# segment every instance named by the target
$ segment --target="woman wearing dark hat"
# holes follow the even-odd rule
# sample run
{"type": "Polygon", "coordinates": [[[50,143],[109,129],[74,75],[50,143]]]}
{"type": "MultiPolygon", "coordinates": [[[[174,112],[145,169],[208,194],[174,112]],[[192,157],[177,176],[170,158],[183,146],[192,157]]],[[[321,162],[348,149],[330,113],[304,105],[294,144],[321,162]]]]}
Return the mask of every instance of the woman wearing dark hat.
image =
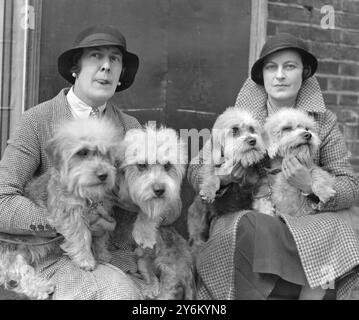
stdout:
{"type": "MultiPolygon", "coordinates": [[[[44,210],[22,195],[24,186],[34,175],[44,173],[51,165],[45,150],[46,143],[53,135],[54,128],[66,119],[91,117],[111,117],[124,131],[141,126],[136,119],[125,114],[108,101],[115,93],[129,88],[133,82],[139,65],[138,57],[127,50],[125,37],[115,28],[108,26],[93,26],[80,33],[72,47],[58,57],[58,69],[60,74],[74,86],[65,88],[54,98],[30,109],[24,113],[20,124],[10,140],[0,163],[0,232],[22,235],[36,234],[43,237],[52,237],[57,234],[47,223],[44,210]]],[[[57,286],[52,299],[139,299],[141,295],[137,284],[119,268],[109,264],[101,264],[92,272],[83,271],[73,264],[67,256],[50,256],[42,264],[39,269],[44,277],[52,278],[57,286]]],[[[124,252],[117,264],[127,271],[131,270],[131,266],[127,267],[129,259],[124,252]]],[[[96,230],[96,223],[102,223],[98,220],[91,226],[96,230]]]]}
{"type": "MultiPolygon", "coordinates": [[[[318,209],[318,214],[298,218],[290,217],[272,217],[253,211],[239,212],[222,216],[212,224],[210,239],[203,247],[197,261],[199,280],[199,297],[206,299],[322,299],[326,289],[335,289],[338,299],[346,299],[358,276],[354,268],[359,265],[359,245],[354,229],[358,227],[347,222],[355,219],[355,211],[349,209],[359,197],[359,182],[349,162],[349,154],[333,113],[326,109],[318,82],[313,75],[317,68],[317,59],[311,54],[303,41],[288,34],[279,34],[269,39],[265,44],[258,59],[251,68],[251,78],[247,80],[237,96],[236,107],[249,110],[263,125],[267,116],[284,107],[300,108],[313,115],[318,124],[321,141],[319,158],[316,163],[336,177],[335,189],[337,194],[325,204],[319,202],[311,193],[311,178],[308,168],[297,159],[293,159],[290,163],[286,163],[285,174],[290,183],[301,190],[318,209]]],[[[193,164],[189,166],[188,177],[193,186],[197,189],[201,182],[199,172],[200,165],[193,164]]],[[[229,206],[228,199],[235,199],[234,190],[230,189],[225,197],[216,200],[216,204],[222,212],[229,206]]],[[[230,174],[236,181],[242,173],[238,171],[230,174]]]]}

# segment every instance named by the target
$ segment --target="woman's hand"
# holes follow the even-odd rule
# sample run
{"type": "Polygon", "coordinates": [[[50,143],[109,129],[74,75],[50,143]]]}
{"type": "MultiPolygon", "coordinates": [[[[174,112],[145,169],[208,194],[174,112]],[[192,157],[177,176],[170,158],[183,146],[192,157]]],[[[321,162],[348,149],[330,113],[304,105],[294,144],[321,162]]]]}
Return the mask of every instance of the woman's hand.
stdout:
{"type": "Polygon", "coordinates": [[[312,179],[310,169],[306,166],[301,163],[296,157],[288,157],[283,159],[282,166],[282,170],[285,177],[290,184],[295,187],[299,189],[303,192],[308,194],[312,193],[312,179]]]}

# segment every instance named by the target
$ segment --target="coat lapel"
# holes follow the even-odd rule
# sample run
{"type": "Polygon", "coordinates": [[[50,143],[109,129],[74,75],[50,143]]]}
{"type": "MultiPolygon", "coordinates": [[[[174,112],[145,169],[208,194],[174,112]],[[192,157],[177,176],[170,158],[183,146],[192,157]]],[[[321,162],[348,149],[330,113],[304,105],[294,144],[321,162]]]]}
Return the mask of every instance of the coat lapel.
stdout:
{"type": "MultiPolygon", "coordinates": [[[[239,93],[236,100],[235,106],[248,111],[263,125],[268,114],[266,105],[267,99],[267,95],[263,86],[257,84],[248,77],[239,93]]],[[[296,107],[310,113],[324,113],[326,109],[324,101],[319,84],[315,76],[313,76],[303,82],[302,87],[299,92],[297,98],[296,107]]]]}

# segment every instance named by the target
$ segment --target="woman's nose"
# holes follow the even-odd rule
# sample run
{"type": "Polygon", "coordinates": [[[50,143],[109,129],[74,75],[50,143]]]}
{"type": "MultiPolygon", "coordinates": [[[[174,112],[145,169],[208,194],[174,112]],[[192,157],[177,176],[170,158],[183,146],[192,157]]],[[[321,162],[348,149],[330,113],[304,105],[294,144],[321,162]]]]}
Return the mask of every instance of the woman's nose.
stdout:
{"type": "Polygon", "coordinates": [[[276,78],[284,78],[285,76],[284,71],[283,73],[283,68],[279,67],[278,67],[276,71],[276,78]]]}
{"type": "Polygon", "coordinates": [[[102,62],[101,71],[109,71],[110,69],[110,62],[108,58],[104,58],[102,62]]]}

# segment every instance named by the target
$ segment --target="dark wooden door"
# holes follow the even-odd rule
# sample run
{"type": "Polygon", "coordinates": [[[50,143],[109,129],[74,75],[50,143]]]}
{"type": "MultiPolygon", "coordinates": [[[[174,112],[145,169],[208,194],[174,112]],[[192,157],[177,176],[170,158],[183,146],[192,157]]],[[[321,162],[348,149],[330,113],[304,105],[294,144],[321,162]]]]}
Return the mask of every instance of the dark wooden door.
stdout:
{"type": "MultiPolygon", "coordinates": [[[[113,99],[120,107],[136,117],[142,123],[151,120],[178,129],[195,129],[211,128],[217,114],[223,111],[228,105],[233,105],[237,94],[248,73],[248,63],[251,5],[251,1],[244,0],[58,0],[43,0],[42,17],[39,101],[44,101],[56,95],[61,88],[70,85],[58,75],[56,62],[59,54],[66,48],[70,47],[78,31],[90,25],[103,23],[117,26],[126,37],[129,50],[140,56],[140,66],[135,82],[131,88],[115,95],[113,99]]],[[[183,191],[184,213],[193,197],[193,192],[185,181],[183,191]]],[[[186,221],[181,219],[178,223],[183,225],[186,221]]]]}

